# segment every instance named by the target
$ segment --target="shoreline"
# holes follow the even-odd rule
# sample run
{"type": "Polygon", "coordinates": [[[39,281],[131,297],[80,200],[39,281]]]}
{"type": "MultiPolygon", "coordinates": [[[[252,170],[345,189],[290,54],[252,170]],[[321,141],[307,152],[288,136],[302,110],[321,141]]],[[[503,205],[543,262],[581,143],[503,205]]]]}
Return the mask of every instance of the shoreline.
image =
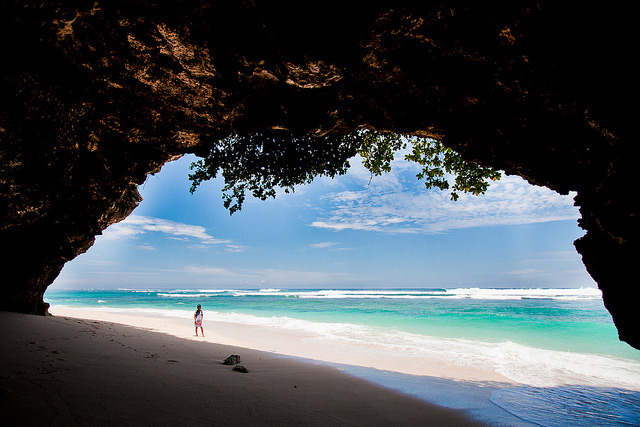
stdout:
{"type": "Polygon", "coordinates": [[[53,316],[75,317],[123,324],[168,334],[180,338],[213,343],[219,343],[313,361],[319,363],[357,366],[404,374],[444,378],[453,380],[498,383],[509,386],[520,384],[492,370],[466,366],[455,365],[439,359],[420,360],[400,349],[392,355],[373,346],[360,343],[328,341],[319,334],[308,331],[296,330],[279,327],[246,324],[212,319],[210,312],[205,312],[204,324],[205,338],[195,336],[195,330],[192,320],[174,316],[169,313],[158,315],[144,315],[129,309],[112,309],[105,311],[88,308],[67,308],[53,307],[50,311],[53,316]]]}
{"type": "MultiPolygon", "coordinates": [[[[0,312],[3,366],[0,375],[0,392],[3,417],[10,425],[29,425],[47,422],[53,425],[96,425],[146,423],[150,425],[189,425],[193,424],[234,425],[446,425],[456,426],[485,425],[462,410],[442,407],[349,374],[342,368],[299,358],[225,344],[180,337],[155,330],[150,320],[135,319],[139,324],[135,326],[99,319],[62,316],[59,311],[53,316],[44,317],[0,312]],[[240,354],[249,373],[234,372],[230,366],[221,365],[221,360],[232,354],[240,354]]],[[[209,337],[214,338],[213,322],[209,322],[209,337]]]]}

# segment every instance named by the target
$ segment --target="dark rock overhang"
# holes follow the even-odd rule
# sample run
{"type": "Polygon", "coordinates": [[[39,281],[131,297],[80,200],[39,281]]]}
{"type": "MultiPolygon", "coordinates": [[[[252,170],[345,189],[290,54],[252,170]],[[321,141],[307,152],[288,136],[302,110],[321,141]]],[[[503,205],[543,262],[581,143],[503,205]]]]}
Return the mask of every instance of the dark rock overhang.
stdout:
{"type": "Polygon", "coordinates": [[[188,152],[202,153],[210,142],[229,134],[284,128],[302,134],[322,135],[367,128],[438,138],[467,158],[564,193],[576,190],[585,236],[574,242],[589,272],[597,282],[623,340],[640,349],[640,323],[634,314],[640,291],[633,269],[638,253],[638,206],[632,186],[631,111],[625,99],[634,97],[631,14],[616,2],[592,7],[577,1],[369,1],[305,3],[268,0],[216,3],[208,1],[59,1],[33,2],[6,1],[0,7],[0,31],[4,45],[0,84],[0,244],[10,252],[1,259],[0,308],[43,314],[47,310],[41,296],[65,263],[92,246],[94,237],[111,224],[125,218],[141,200],[135,186],[168,161],[188,152]]]}

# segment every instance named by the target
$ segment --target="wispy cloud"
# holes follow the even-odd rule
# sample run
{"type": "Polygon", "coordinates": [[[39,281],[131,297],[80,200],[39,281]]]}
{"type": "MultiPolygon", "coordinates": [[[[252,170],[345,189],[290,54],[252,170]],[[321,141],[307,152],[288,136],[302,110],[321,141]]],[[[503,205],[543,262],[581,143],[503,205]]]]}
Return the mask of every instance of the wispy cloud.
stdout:
{"type": "Polygon", "coordinates": [[[555,273],[547,271],[542,271],[537,269],[531,268],[525,268],[523,269],[508,271],[503,274],[507,275],[517,277],[521,279],[532,278],[530,279],[535,279],[547,276],[553,276],[555,273]]]}
{"type": "Polygon", "coordinates": [[[157,249],[151,245],[147,244],[142,244],[144,245],[140,245],[136,247],[139,249],[152,251],[156,251],[157,249]]]}
{"type": "Polygon", "coordinates": [[[505,272],[505,274],[512,275],[520,276],[525,275],[529,276],[530,275],[540,274],[540,272],[535,269],[531,268],[525,268],[527,269],[514,270],[505,272]]]}
{"type": "Polygon", "coordinates": [[[335,242],[321,242],[317,243],[311,244],[308,246],[311,248],[329,248],[337,245],[339,243],[335,242]]]}
{"type": "Polygon", "coordinates": [[[225,240],[217,239],[208,233],[205,227],[152,217],[136,215],[131,215],[121,222],[110,226],[103,234],[102,239],[115,239],[130,238],[152,232],[159,232],[172,239],[190,241],[194,240],[200,244],[204,245],[223,244],[228,244],[233,243],[229,240],[225,240]]]}
{"type": "Polygon", "coordinates": [[[374,178],[370,184],[368,174],[361,166],[353,168],[349,175],[353,181],[344,190],[325,196],[330,206],[311,223],[312,227],[336,230],[360,230],[390,233],[412,233],[433,234],[464,228],[537,223],[561,220],[574,220],[580,217],[578,211],[573,205],[572,196],[562,196],[544,187],[532,186],[518,176],[505,176],[500,180],[493,183],[485,195],[477,196],[462,194],[457,202],[450,201],[450,193],[433,190],[428,192],[415,177],[416,168],[407,162],[395,161],[390,174],[374,178]]]}
{"type": "Polygon", "coordinates": [[[206,275],[215,276],[222,276],[227,277],[232,276],[236,276],[236,274],[228,270],[223,268],[204,266],[198,266],[190,265],[184,267],[184,272],[187,273],[206,275]]]}

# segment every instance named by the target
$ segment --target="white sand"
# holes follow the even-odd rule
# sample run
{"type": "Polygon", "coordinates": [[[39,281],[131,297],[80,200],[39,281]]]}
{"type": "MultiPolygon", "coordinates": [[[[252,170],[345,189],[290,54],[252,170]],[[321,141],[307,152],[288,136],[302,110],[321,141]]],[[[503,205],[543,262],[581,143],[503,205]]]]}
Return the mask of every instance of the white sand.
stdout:
{"type": "MultiPolygon", "coordinates": [[[[216,324],[210,321],[205,324],[206,339],[195,339],[190,321],[186,327],[180,320],[168,318],[121,318],[114,314],[92,312],[89,320],[63,316],[58,309],[54,317],[46,317],[0,312],[0,414],[3,425],[48,425],[59,426],[82,425],[312,425],[323,426],[366,425],[432,425],[443,426],[478,425],[457,412],[429,404],[347,375],[333,368],[275,356],[269,353],[215,343],[252,342],[254,347],[294,347],[306,338],[287,333],[279,335],[277,344],[260,328],[216,324]],[[239,354],[250,373],[235,372],[220,362],[230,354],[239,354]],[[136,327],[106,322],[107,317],[112,320],[134,323],[136,327]]],[[[321,345],[309,350],[292,349],[291,353],[308,352],[315,353],[321,345]]],[[[333,349],[325,352],[324,357],[340,358],[333,349]]]]}
{"type": "Polygon", "coordinates": [[[488,381],[504,383],[512,383],[512,381],[494,371],[450,364],[443,360],[425,359],[417,357],[401,349],[389,355],[389,349],[361,343],[328,340],[319,334],[297,330],[218,321],[206,312],[204,324],[205,338],[195,336],[195,330],[192,320],[166,316],[144,316],[130,310],[119,312],[72,308],[59,308],[55,307],[50,310],[54,315],[92,319],[130,325],[168,334],[182,338],[215,343],[220,343],[291,356],[326,362],[361,366],[414,375],[422,375],[468,381],[488,381]]]}

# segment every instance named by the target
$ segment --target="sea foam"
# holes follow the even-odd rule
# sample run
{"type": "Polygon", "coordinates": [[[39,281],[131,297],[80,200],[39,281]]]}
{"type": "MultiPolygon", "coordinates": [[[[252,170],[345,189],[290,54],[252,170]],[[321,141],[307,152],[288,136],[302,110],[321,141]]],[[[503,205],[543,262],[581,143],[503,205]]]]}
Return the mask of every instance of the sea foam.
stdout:
{"type": "MultiPolygon", "coordinates": [[[[380,327],[348,323],[310,321],[283,316],[265,317],[242,313],[208,311],[207,318],[216,321],[273,328],[279,330],[301,331],[312,334],[312,338],[330,344],[364,347],[381,355],[401,354],[405,358],[416,360],[439,360],[449,365],[494,371],[515,382],[534,387],[555,387],[565,385],[578,385],[594,387],[613,387],[629,390],[640,391],[640,364],[630,360],[608,356],[542,349],[508,341],[492,342],[421,335],[380,327]]],[[[188,319],[193,318],[193,312],[185,310],[165,310],[149,308],[125,309],[112,309],[101,307],[94,310],[173,317],[188,319]]]]}
{"type": "Polygon", "coordinates": [[[602,298],[602,293],[598,288],[554,289],[538,288],[524,289],[498,288],[453,288],[455,289],[401,290],[352,290],[338,289],[316,290],[294,290],[272,289],[247,290],[239,289],[200,289],[192,291],[180,289],[161,292],[159,296],[181,296],[186,297],[195,296],[213,296],[225,294],[238,297],[253,296],[293,297],[311,299],[348,299],[352,298],[367,299],[462,299],[489,300],[553,299],[566,301],[579,300],[597,300],[602,298]]]}
{"type": "Polygon", "coordinates": [[[220,321],[309,332],[317,334],[317,339],[338,343],[363,345],[369,348],[377,348],[381,354],[400,354],[419,360],[432,358],[463,367],[469,367],[492,370],[516,382],[537,387],[550,387],[568,384],[614,387],[640,391],[640,364],[634,361],[607,356],[542,349],[507,341],[491,343],[473,340],[427,336],[384,328],[356,324],[315,322],[287,317],[260,317],[247,314],[214,312],[209,317],[220,321]]]}
{"type": "MultiPolygon", "coordinates": [[[[196,302],[204,306],[208,327],[220,322],[271,328],[273,334],[289,331],[304,333],[301,344],[320,345],[344,354],[358,354],[361,360],[392,360],[385,375],[403,375],[392,371],[402,365],[402,372],[420,372],[433,364],[495,372],[521,385],[493,393],[493,403],[529,422],[550,426],[585,425],[638,425],[640,394],[640,359],[636,353],[618,340],[614,326],[602,303],[601,292],[596,288],[562,289],[453,288],[449,289],[325,289],[309,290],[266,288],[257,289],[151,289],[72,291],[49,292],[46,296],[54,306],[137,315],[178,318],[190,330],[196,302]],[[613,409],[607,406],[611,398],[619,402],[613,409]],[[595,415],[589,418],[571,414],[595,415]],[[418,369],[405,369],[409,364],[418,369]],[[548,416],[547,411],[558,415],[548,416]]],[[[424,386],[416,386],[413,392],[425,392],[424,386]]],[[[427,377],[412,375],[417,379],[427,377]]]]}

